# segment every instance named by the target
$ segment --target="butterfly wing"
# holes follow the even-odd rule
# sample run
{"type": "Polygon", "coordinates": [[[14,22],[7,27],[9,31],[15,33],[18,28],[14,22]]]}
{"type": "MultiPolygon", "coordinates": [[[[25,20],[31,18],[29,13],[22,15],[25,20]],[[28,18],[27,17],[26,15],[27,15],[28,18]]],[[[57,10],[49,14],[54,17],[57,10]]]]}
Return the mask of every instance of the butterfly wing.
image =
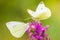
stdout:
{"type": "Polygon", "coordinates": [[[29,9],[27,9],[27,12],[32,16],[36,15],[34,14],[35,12],[29,9]]]}
{"type": "Polygon", "coordinates": [[[6,25],[10,32],[14,37],[18,38],[22,37],[25,32],[28,28],[29,26],[28,27],[29,23],[26,23],[26,24],[22,22],[10,21],[12,22],[7,22],[6,25]]]}
{"type": "Polygon", "coordinates": [[[46,6],[44,5],[43,1],[41,1],[38,5],[36,9],[37,12],[41,11],[42,8],[46,6]]]}
{"type": "Polygon", "coordinates": [[[43,20],[47,19],[51,16],[51,12],[49,8],[47,8],[44,4],[42,0],[37,7],[36,11],[37,17],[39,20],[43,20]],[[38,13],[38,14],[37,15],[37,13],[38,13]]]}

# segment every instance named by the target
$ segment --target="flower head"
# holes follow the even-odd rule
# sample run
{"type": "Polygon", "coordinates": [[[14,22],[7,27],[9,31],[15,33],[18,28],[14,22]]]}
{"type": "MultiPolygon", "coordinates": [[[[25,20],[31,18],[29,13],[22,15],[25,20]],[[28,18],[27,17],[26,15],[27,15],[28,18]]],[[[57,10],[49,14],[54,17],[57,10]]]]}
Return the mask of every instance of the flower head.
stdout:
{"type": "MultiPolygon", "coordinates": [[[[43,28],[42,25],[42,23],[38,21],[33,21],[35,22],[31,22],[29,26],[31,27],[27,30],[28,36],[30,39],[31,37],[31,40],[47,40],[46,37],[47,39],[47,35],[46,32],[48,28],[48,24],[46,27],[43,28]]],[[[48,40],[49,40],[49,39],[48,38],[48,40]]]]}

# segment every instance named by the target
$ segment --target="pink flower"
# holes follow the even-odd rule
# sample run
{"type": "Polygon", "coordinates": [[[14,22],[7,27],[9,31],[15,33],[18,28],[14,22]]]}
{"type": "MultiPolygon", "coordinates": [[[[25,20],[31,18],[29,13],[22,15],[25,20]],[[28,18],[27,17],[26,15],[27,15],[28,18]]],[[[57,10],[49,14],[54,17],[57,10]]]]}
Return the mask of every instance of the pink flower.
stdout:
{"type": "Polygon", "coordinates": [[[39,21],[34,20],[36,21],[32,22],[31,22],[27,31],[28,35],[28,38],[31,38],[31,40],[49,40],[48,36],[47,38],[48,34],[47,36],[46,32],[49,26],[47,24],[47,26],[43,28],[42,23],[39,21]]]}

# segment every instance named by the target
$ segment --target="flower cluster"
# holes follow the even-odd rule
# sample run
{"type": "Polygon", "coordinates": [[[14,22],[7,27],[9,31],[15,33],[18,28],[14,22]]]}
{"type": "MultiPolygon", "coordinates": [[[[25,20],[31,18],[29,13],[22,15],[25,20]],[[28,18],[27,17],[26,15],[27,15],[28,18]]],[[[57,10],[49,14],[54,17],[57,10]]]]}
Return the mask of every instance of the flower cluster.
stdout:
{"type": "Polygon", "coordinates": [[[31,22],[27,31],[28,35],[28,39],[26,40],[50,40],[47,34],[46,33],[47,30],[49,26],[47,24],[47,26],[43,28],[42,25],[43,24],[39,21],[34,20],[36,21],[32,22],[31,22]]]}

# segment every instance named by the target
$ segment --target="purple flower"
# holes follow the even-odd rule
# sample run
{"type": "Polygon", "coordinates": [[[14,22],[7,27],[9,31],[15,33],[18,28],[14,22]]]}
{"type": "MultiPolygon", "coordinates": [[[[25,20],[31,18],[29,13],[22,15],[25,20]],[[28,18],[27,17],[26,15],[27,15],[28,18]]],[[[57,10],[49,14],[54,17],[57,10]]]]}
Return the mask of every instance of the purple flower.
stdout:
{"type": "Polygon", "coordinates": [[[46,32],[49,26],[48,25],[43,28],[42,23],[39,21],[34,20],[36,21],[32,22],[31,22],[27,31],[28,35],[28,40],[29,40],[30,37],[30,40],[51,40],[48,38],[48,34],[47,36],[46,32]]]}

